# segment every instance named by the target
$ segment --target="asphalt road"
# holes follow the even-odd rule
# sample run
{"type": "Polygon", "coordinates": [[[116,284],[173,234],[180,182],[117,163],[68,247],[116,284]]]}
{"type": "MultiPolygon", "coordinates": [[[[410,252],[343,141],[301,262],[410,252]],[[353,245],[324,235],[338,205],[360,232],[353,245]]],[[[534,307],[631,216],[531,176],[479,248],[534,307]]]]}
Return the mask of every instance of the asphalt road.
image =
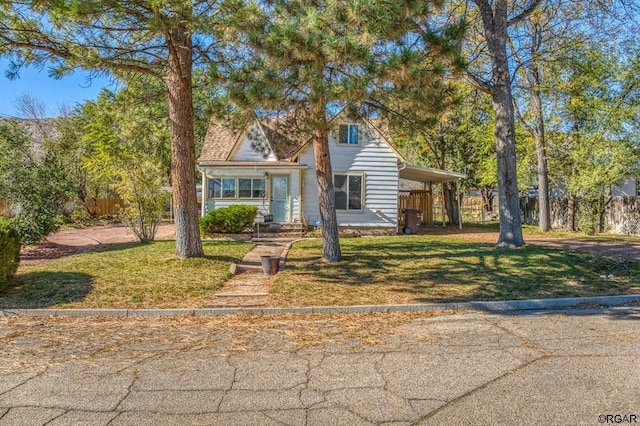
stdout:
{"type": "Polygon", "coordinates": [[[424,314],[394,314],[253,316],[116,319],[84,318],[12,318],[0,320],[0,425],[270,425],[387,425],[542,424],[637,424],[640,420],[640,309],[613,313],[579,311],[578,316],[559,313],[508,315],[466,314],[431,316],[424,314]]]}

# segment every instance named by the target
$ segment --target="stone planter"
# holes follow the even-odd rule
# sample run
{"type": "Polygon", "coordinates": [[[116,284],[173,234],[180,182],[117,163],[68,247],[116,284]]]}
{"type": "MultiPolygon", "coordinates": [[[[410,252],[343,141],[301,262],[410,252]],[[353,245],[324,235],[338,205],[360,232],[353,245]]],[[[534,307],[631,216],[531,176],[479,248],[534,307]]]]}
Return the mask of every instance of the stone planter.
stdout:
{"type": "Polygon", "coordinates": [[[278,273],[280,261],[281,260],[280,256],[261,256],[261,262],[263,270],[265,275],[274,275],[278,273]]]}

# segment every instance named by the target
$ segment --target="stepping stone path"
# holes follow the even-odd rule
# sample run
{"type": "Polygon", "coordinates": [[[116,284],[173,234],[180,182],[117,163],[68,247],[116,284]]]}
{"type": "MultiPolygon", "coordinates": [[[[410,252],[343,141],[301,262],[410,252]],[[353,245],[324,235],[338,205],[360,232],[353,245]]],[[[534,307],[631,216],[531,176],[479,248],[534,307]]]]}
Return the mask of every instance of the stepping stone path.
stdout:
{"type": "Polygon", "coordinates": [[[290,239],[272,239],[267,241],[257,241],[255,247],[247,253],[236,267],[235,275],[228,280],[214,296],[207,306],[211,308],[224,307],[256,307],[266,305],[268,298],[268,286],[275,275],[268,276],[263,273],[260,256],[281,256],[279,272],[284,269],[287,254],[294,240],[290,239]]]}

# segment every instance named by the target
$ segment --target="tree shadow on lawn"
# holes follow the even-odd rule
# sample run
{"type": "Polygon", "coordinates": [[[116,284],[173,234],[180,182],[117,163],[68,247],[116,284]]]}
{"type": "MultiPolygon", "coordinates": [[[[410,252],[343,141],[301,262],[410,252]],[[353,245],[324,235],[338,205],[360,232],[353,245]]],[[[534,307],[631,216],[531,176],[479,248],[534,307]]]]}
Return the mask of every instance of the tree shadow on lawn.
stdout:
{"type": "Polygon", "coordinates": [[[93,277],[89,274],[74,272],[43,271],[18,274],[4,291],[0,291],[0,309],[45,308],[83,300],[92,289],[93,277]]]}
{"type": "MultiPolygon", "coordinates": [[[[92,246],[89,250],[77,254],[92,254],[118,252],[129,250],[143,249],[146,247],[156,245],[171,245],[175,246],[175,240],[155,240],[153,241],[103,244],[98,246],[92,246]]],[[[205,254],[205,256],[200,258],[181,259],[174,256],[170,257],[165,261],[186,262],[193,262],[214,260],[220,262],[225,262],[236,263],[240,261],[240,258],[221,253],[219,254],[205,254]]],[[[207,245],[228,246],[237,245],[237,242],[231,241],[215,241],[213,242],[204,242],[203,244],[206,250],[207,245]]],[[[132,252],[133,257],[136,253],[132,252]]]]}
{"type": "Polygon", "coordinates": [[[384,244],[359,242],[354,246],[344,245],[343,262],[336,265],[321,264],[308,256],[294,259],[292,273],[309,276],[311,280],[354,287],[390,285],[387,291],[396,294],[399,299],[410,299],[412,303],[449,302],[476,300],[494,300],[616,294],[640,291],[636,283],[640,272],[640,264],[622,265],[615,260],[586,254],[580,254],[549,248],[526,246],[516,250],[497,249],[491,244],[437,241],[413,241],[403,240],[384,244]],[[301,268],[296,268],[298,261],[301,268]]]}

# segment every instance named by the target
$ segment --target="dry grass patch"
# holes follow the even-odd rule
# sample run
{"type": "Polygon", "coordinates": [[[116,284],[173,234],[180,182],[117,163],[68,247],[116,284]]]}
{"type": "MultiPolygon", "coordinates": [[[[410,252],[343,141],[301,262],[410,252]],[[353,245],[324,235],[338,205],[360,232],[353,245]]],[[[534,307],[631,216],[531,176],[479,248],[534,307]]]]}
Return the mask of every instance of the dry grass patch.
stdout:
{"type": "Polygon", "coordinates": [[[254,244],[234,242],[203,242],[206,258],[181,260],[174,257],[175,241],[159,241],[151,243],[113,246],[103,250],[20,267],[14,283],[6,292],[0,294],[0,307],[9,308],[188,308],[204,307],[212,291],[218,288],[230,276],[229,267],[231,263],[237,263],[254,244]]]}
{"type": "Polygon", "coordinates": [[[186,351],[207,351],[208,357],[213,353],[225,355],[264,350],[291,352],[306,348],[327,347],[358,351],[365,347],[396,347],[405,343],[436,339],[428,332],[418,337],[411,325],[432,317],[450,315],[451,311],[428,313],[325,314],[299,315],[236,315],[213,317],[115,318],[18,317],[0,320],[5,333],[0,336],[0,343],[4,351],[4,358],[18,365],[63,363],[71,359],[75,362],[79,360],[93,361],[100,365],[140,357],[146,358],[153,350],[164,355],[186,351]]]}
{"type": "Polygon", "coordinates": [[[640,293],[640,264],[537,246],[528,246],[515,250],[498,250],[491,244],[457,240],[452,236],[421,236],[404,236],[344,239],[341,242],[344,260],[338,264],[326,264],[320,261],[321,241],[309,241],[296,244],[289,253],[286,270],[277,276],[270,290],[275,304],[288,306],[384,304],[483,300],[495,300],[606,295],[629,293],[640,293]]]}

